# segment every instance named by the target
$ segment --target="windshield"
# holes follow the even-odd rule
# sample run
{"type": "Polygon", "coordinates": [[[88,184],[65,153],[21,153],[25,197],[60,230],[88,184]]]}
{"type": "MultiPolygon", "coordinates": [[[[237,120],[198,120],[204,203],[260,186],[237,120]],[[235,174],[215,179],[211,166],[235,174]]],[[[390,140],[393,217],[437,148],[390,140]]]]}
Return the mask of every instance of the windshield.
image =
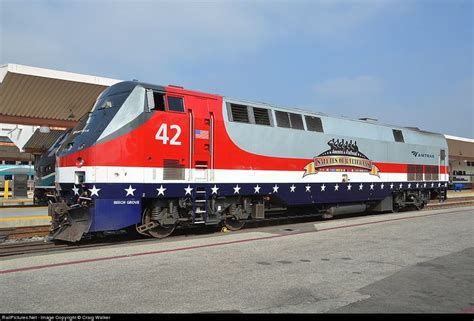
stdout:
{"type": "Polygon", "coordinates": [[[92,111],[105,109],[119,107],[121,106],[130,93],[131,92],[122,92],[124,93],[120,93],[113,95],[109,96],[98,99],[92,110],[92,111]]]}
{"type": "Polygon", "coordinates": [[[91,111],[83,117],[72,131],[67,137],[60,148],[60,152],[58,156],[75,152],[91,146],[100,140],[122,129],[129,130],[125,125],[136,119],[144,112],[145,96],[145,89],[133,82],[122,82],[105,89],[97,99],[91,111]]]}

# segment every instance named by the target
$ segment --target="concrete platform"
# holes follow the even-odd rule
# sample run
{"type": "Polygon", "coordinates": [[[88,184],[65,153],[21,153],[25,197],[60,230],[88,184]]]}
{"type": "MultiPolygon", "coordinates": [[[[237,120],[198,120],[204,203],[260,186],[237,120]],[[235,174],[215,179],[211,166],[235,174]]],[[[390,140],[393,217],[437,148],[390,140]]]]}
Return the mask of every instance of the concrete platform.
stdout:
{"type": "Polygon", "coordinates": [[[6,199],[2,197],[1,199],[0,197],[0,207],[18,206],[33,205],[33,199],[31,198],[10,198],[6,199]]]}
{"type": "Polygon", "coordinates": [[[8,289],[5,296],[0,296],[0,313],[187,313],[210,312],[277,313],[365,312],[402,313],[460,313],[472,308],[474,248],[472,234],[474,207],[420,212],[399,213],[396,220],[389,220],[383,215],[374,215],[375,222],[357,218],[343,225],[335,226],[333,221],[297,225],[299,231],[288,232],[280,227],[270,227],[256,231],[247,231],[187,238],[183,237],[132,244],[121,244],[105,247],[0,259],[0,287],[8,289]]]}
{"type": "Polygon", "coordinates": [[[22,207],[20,208],[0,208],[0,228],[20,227],[29,226],[33,226],[50,225],[50,218],[48,215],[48,207],[22,207]]]}
{"type": "Polygon", "coordinates": [[[474,190],[459,190],[461,191],[448,190],[447,197],[450,198],[455,198],[470,197],[474,197],[474,190]]]}

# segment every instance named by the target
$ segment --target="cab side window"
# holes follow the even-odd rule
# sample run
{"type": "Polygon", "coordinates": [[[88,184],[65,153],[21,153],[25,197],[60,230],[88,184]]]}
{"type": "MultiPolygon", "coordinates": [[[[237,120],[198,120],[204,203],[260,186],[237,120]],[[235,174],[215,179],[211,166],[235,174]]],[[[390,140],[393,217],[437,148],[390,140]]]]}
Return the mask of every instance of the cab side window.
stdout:
{"type": "Polygon", "coordinates": [[[179,97],[168,96],[167,98],[168,100],[168,107],[169,111],[184,112],[184,107],[183,98],[179,97]]]}
{"type": "Polygon", "coordinates": [[[146,109],[150,111],[165,111],[165,93],[152,90],[153,89],[147,89],[146,92],[146,99],[145,101],[146,109]]]}
{"type": "Polygon", "coordinates": [[[165,103],[164,94],[156,92],[153,92],[154,104],[154,106],[153,110],[164,111],[165,111],[165,103]]]}

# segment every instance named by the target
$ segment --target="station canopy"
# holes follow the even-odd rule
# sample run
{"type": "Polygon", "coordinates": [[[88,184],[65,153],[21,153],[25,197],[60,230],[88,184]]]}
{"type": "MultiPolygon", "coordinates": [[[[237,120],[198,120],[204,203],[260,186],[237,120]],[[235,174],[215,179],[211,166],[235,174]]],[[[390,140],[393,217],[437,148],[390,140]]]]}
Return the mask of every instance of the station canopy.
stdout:
{"type": "Polygon", "coordinates": [[[31,137],[26,143],[23,147],[23,149],[26,152],[36,154],[42,154],[46,152],[56,141],[64,132],[64,130],[53,129],[46,133],[42,133],[40,129],[37,129],[31,137]]]}
{"type": "Polygon", "coordinates": [[[445,135],[446,140],[447,139],[449,154],[449,158],[452,159],[474,161],[474,139],[458,137],[455,136],[445,135]]]}
{"type": "Polygon", "coordinates": [[[60,127],[67,128],[72,127],[76,124],[80,117],[90,110],[99,94],[108,87],[120,81],[120,80],[67,72],[14,64],[0,65],[0,123],[7,123],[40,126],[60,127]]]}
{"type": "Polygon", "coordinates": [[[21,152],[19,148],[7,137],[3,136],[0,136],[0,163],[2,160],[11,161],[9,160],[18,161],[29,161],[33,160],[33,155],[29,153],[21,152]]]}

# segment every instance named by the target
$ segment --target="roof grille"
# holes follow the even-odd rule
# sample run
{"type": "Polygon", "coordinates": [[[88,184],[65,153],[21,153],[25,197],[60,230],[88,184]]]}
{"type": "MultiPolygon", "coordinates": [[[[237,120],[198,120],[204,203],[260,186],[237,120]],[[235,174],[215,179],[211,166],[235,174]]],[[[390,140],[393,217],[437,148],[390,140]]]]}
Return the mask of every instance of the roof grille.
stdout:
{"type": "Polygon", "coordinates": [[[270,126],[271,125],[270,120],[268,109],[253,107],[253,111],[255,119],[255,123],[261,125],[266,125],[270,126]]]}
{"type": "Polygon", "coordinates": [[[305,116],[306,124],[308,130],[311,131],[319,132],[323,132],[323,128],[321,119],[319,117],[309,116],[305,116]]]}
{"type": "Polygon", "coordinates": [[[247,106],[243,105],[231,104],[231,108],[232,120],[236,122],[238,122],[249,123],[249,118],[247,106]]]}
{"type": "Polygon", "coordinates": [[[280,111],[275,111],[276,118],[278,127],[290,128],[290,122],[289,118],[288,113],[280,111]]]}

